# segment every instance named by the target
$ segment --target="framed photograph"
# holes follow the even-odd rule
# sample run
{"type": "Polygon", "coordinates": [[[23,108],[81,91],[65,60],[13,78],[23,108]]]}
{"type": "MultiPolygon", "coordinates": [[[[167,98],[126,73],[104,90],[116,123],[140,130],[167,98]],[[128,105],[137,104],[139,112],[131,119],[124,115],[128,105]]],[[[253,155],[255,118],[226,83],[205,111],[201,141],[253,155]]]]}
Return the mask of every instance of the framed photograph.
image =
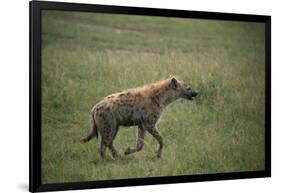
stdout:
{"type": "Polygon", "coordinates": [[[112,6],[40,1],[30,1],[30,188],[30,192],[115,187],[217,180],[267,177],[271,176],[271,16],[162,9],[112,6]]]}

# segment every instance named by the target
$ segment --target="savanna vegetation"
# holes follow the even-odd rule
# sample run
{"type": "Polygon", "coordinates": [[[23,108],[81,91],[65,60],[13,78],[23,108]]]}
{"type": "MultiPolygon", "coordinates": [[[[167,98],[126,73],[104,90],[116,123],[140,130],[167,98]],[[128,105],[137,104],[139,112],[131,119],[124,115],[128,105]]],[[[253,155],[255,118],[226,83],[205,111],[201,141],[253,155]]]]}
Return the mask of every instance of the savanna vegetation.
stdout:
{"type": "Polygon", "coordinates": [[[264,118],[265,112],[264,79],[265,71],[264,40],[265,26],[261,23],[151,17],[71,12],[42,11],[42,166],[42,183],[51,183],[132,178],[246,171],[264,170],[264,118]],[[105,161],[101,159],[98,154],[99,140],[95,139],[85,145],[79,142],[88,133],[90,126],[89,113],[93,105],[109,94],[150,83],[169,77],[169,75],[178,75],[189,83],[193,89],[201,92],[200,97],[193,101],[179,100],[167,107],[158,126],[164,140],[163,158],[156,158],[157,142],[147,133],[144,148],[141,152],[126,156],[122,155],[126,148],[135,144],[137,131],[136,127],[120,128],[114,144],[122,156],[114,161],[108,150],[105,161]]]}

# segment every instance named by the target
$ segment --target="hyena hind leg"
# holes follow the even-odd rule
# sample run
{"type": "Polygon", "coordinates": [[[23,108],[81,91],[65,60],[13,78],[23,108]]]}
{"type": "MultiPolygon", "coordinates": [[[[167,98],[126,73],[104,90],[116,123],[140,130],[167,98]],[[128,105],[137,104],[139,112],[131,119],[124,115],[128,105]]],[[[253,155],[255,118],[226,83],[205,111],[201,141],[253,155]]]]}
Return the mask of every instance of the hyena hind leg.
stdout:
{"type": "Polygon", "coordinates": [[[109,145],[109,148],[111,151],[113,158],[117,158],[120,157],[119,153],[118,152],[115,148],[113,144],[113,140],[109,145]]]}
{"type": "Polygon", "coordinates": [[[113,144],[113,136],[109,135],[105,135],[107,136],[103,136],[101,141],[100,154],[103,159],[105,156],[105,152],[106,148],[109,148],[113,157],[115,158],[119,157],[118,151],[115,148],[113,144]]]}
{"type": "Polygon", "coordinates": [[[105,158],[106,144],[104,140],[104,138],[101,139],[100,149],[99,150],[101,158],[104,159],[105,158]]]}

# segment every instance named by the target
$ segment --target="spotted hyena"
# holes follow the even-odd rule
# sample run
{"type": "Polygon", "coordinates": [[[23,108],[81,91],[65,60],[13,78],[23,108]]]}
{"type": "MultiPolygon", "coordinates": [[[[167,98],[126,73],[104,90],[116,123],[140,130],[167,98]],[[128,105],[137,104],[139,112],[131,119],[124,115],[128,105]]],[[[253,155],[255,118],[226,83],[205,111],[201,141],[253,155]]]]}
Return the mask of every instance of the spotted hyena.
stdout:
{"type": "Polygon", "coordinates": [[[107,96],[93,107],[91,111],[91,116],[92,126],[90,134],[81,141],[86,142],[95,137],[98,137],[99,132],[101,136],[100,154],[103,159],[107,146],[111,151],[113,157],[117,157],[118,153],[114,147],[113,142],[120,126],[138,126],[138,135],[136,147],[130,147],[125,151],[125,155],[140,151],[144,145],[144,137],[146,131],[152,135],[159,143],[159,147],[157,151],[157,157],[161,157],[161,154],[163,146],[163,139],[157,128],[157,123],[159,122],[161,114],[166,106],[172,102],[180,98],[191,100],[197,96],[197,92],[193,91],[190,86],[179,78],[174,76],[161,81],[141,87],[129,89],[124,91],[107,96]]]}

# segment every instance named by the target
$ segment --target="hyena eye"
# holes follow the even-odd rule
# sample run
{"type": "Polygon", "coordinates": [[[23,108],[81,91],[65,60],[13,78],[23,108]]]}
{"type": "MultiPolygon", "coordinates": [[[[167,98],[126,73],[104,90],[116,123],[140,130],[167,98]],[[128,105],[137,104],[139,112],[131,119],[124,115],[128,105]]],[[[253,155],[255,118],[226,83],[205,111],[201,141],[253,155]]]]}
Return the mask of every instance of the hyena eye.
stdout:
{"type": "Polygon", "coordinates": [[[192,89],[189,87],[188,86],[187,91],[190,91],[192,89]]]}

